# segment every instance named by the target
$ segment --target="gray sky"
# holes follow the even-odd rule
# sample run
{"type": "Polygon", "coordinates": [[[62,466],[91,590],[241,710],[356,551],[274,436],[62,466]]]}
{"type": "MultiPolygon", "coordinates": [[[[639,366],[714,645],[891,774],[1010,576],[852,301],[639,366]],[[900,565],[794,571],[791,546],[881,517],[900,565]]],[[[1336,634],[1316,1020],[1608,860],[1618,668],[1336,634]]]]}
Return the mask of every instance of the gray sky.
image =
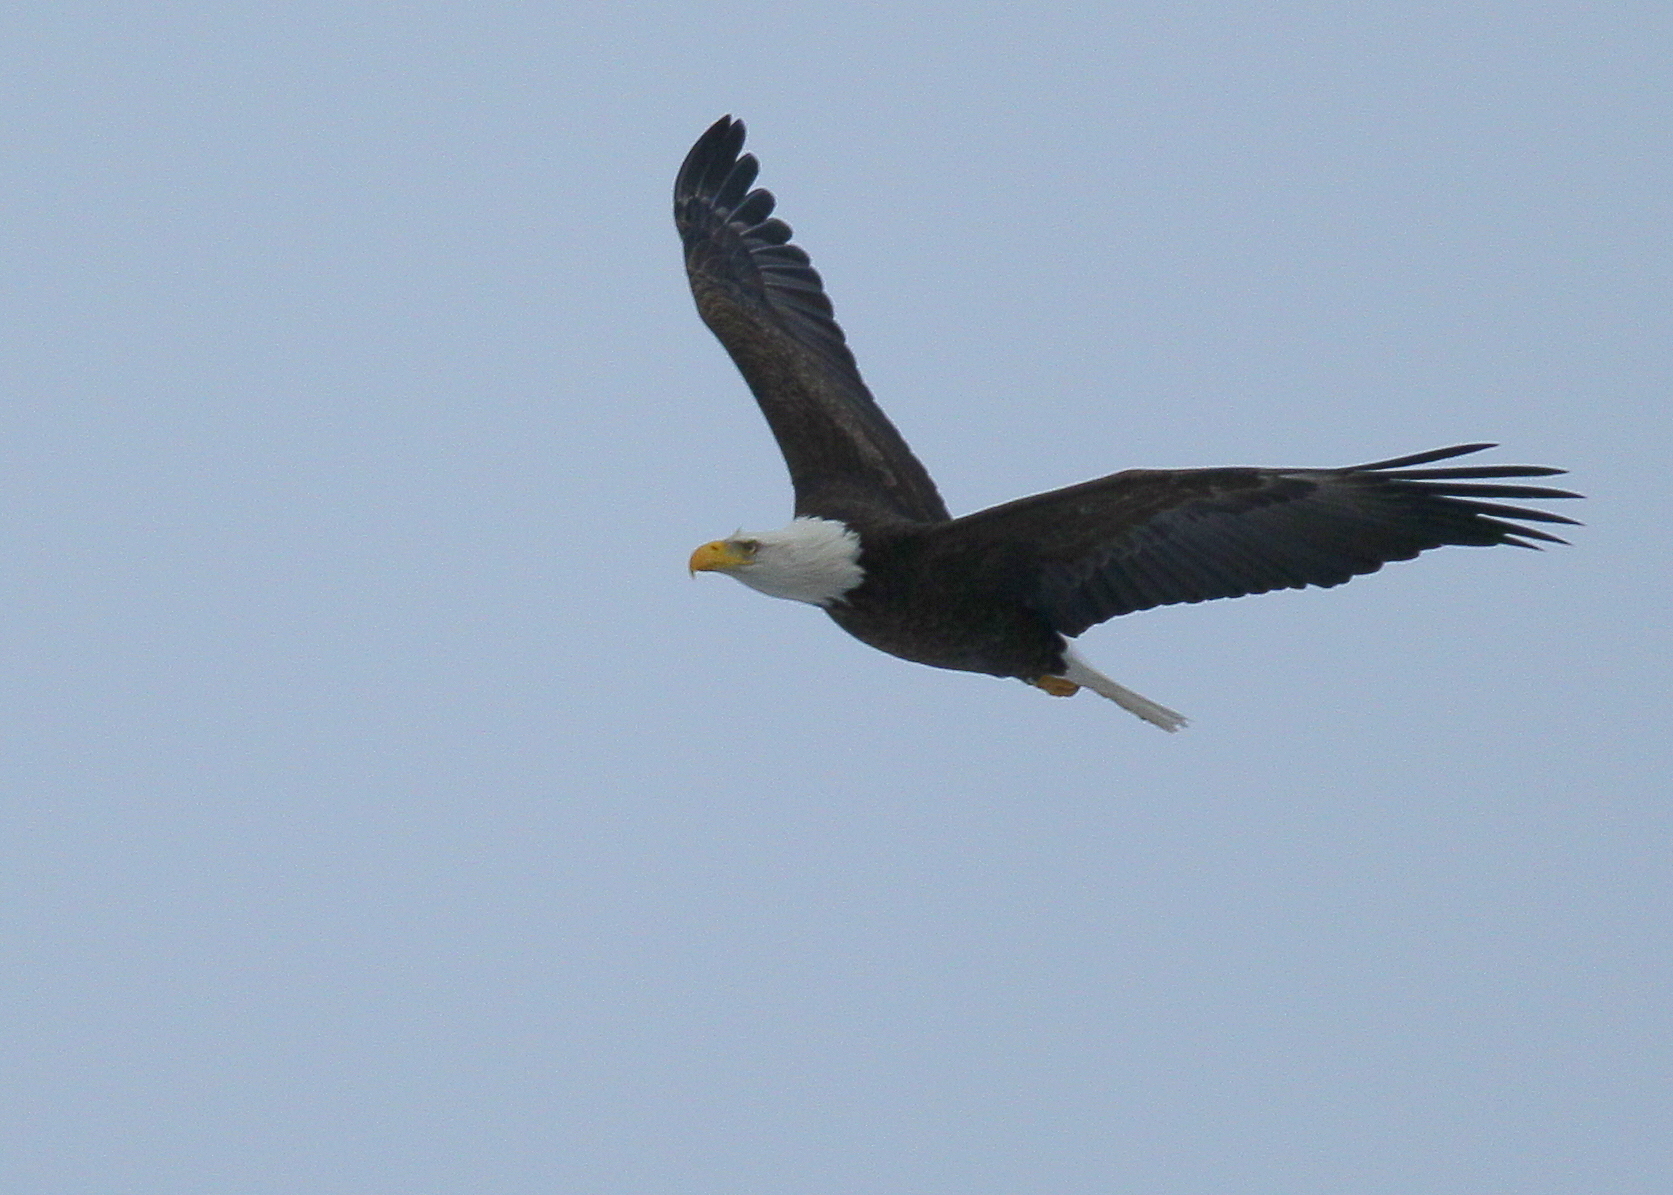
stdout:
{"type": "Polygon", "coordinates": [[[1669,735],[1670,11],[1664,4],[1120,5],[594,5],[33,5],[5,16],[0,508],[5,1190],[67,1194],[523,1192],[1012,1195],[1669,1191],[1669,735]],[[1341,589],[1153,611],[1087,633],[1090,660],[1196,723],[1170,738],[1101,701],[903,664],[850,641],[816,612],[683,570],[695,543],[788,517],[784,467],[742,383],[690,308],[667,207],[672,175],[691,140],[724,111],[745,117],[768,184],[822,271],[869,382],[959,512],[1133,465],[1340,465],[1470,440],[1502,440],[1498,461],[1563,464],[1589,498],[1572,549],[1438,552],[1341,589]]]}

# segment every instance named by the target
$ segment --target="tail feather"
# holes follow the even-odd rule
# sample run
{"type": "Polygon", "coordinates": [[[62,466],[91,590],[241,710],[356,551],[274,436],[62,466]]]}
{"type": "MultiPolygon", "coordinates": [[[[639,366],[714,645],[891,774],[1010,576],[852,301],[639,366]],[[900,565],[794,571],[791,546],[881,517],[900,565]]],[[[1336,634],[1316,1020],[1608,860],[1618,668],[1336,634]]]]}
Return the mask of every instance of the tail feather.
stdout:
{"type": "Polygon", "coordinates": [[[1112,701],[1142,719],[1170,733],[1175,732],[1189,723],[1185,717],[1118,684],[1091,667],[1071,645],[1066,649],[1064,679],[1087,688],[1112,701]]]}

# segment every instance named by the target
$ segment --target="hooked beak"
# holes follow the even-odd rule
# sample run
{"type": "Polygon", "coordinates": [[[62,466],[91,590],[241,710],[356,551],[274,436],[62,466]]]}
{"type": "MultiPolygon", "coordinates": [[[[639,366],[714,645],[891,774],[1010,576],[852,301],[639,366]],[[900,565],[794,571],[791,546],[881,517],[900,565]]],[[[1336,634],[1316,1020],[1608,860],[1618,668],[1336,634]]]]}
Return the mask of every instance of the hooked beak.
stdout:
{"type": "Polygon", "coordinates": [[[749,558],[737,546],[726,541],[712,541],[697,548],[692,554],[688,563],[689,572],[694,577],[698,571],[727,571],[747,563],[749,558]]]}

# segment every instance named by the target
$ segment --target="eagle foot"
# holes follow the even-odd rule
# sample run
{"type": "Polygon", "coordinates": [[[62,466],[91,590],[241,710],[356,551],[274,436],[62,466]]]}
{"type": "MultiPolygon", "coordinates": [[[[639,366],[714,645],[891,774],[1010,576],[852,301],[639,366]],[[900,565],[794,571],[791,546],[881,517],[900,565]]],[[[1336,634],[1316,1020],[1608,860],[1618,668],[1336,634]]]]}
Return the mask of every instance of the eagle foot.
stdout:
{"type": "Polygon", "coordinates": [[[1029,682],[1034,686],[1053,696],[1062,697],[1072,696],[1080,690],[1080,685],[1063,677],[1046,675],[1029,682]]]}

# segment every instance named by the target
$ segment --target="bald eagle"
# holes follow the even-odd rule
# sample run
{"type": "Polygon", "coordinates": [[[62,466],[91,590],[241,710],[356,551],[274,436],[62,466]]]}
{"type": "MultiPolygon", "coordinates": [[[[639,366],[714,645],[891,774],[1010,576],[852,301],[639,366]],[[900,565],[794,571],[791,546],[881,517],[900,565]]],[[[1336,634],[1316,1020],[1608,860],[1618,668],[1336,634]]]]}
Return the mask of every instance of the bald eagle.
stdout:
{"type": "Polygon", "coordinates": [[[1095,624],[1137,610],[1307,586],[1331,587],[1437,546],[1565,543],[1525,522],[1574,523],[1554,513],[1503,504],[1505,499],[1576,498],[1566,491],[1530,485],[1482,484],[1488,479],[1549,476],[1563,470],[1515,464],[1421,468],[1495,446],[1469,443],[1345,468],[1132,469],[953,519],[928,474],[866,389],[809,255],[795,245],[769,191],[753,188],[759,162],[742,151],[745,126],[724,116],[690,149],[674,184],[674,213],[696,306],[751,388],[785,458],[794,488],[794,521],[778,530],[737,534],[696,548],[689,569],[724,573],[763,593],[820,606],[844,630],[881,651],[927,665],[1020,679],[1060,697],[1088,688],[1170,733],[1185,725],[1184,717],[1115,683],[1090,666],[1067,641],[1095,624]]]}

